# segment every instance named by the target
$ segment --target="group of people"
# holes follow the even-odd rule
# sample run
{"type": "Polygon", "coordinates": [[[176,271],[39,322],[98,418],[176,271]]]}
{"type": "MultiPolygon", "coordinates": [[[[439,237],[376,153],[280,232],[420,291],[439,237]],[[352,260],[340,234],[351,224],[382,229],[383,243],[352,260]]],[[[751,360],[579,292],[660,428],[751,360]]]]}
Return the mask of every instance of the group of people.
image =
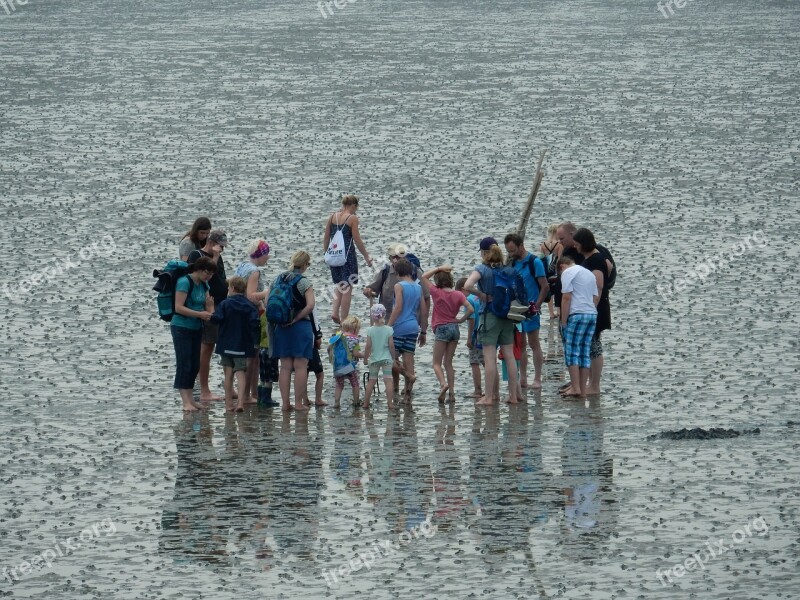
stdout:
{"type": "MultiPolygon", "coordinates": [[[[326,219],[322,244],[333,282],[332,321],[339,329],[326,345],[335,380],[334,403],[338,408],[345,385],[352,387],[354,405],[360,402],[359,363],[369,366],[363,406],[369,408],[379,376],[383,378],[388,409],[411,402],[416,375],[415,349],[427,343],[429,324],[433,334],[433,369],[439,384],[438,402],[456,402],[453,360],[460,337],[460,324],[468,321],[467,341],[476,405],[499,403],[498,349],[508,375],[508,404],[522,401],[522,387],[541,388],[544,358],[539,338],[541,308],[548,303],[551,318],[559,319],[569,383],[559,391],[565,398],[599,394],[603,362],[600,333],[610,328],[609,283],[614,266],[607,250],[597,244],[591,231],[568,222],[551,226],[537,256],[526,249],[522,236],[512,233],[504,237],[505,255],[496,239],[488,236],[479,241],[480,261],[468,276],[455,280],[452,267],[444,264],[423,272],[418,260],[401,242],[388,245],[388,261],[362,290],[370,303],[370,323],[362,335],[360,318],[350,314],[352,296],[359,283],[357,250],[370,267],[373,262],[359,233],[358,197],[344,196],[341,208],[326,219]],[[508,313],[495,311],[497,290],[511,268],[524,285],[508,313]],[[532,350],[534,379],[528,383],[527,346],[532,350]]],[[[177,364],[174,385],[180,392],[184,411],[204,410],[210,401],[223,399],[213,395],[208,382],[212,353],[218,354],[225,374],[225,405],[227,411],[242,411],[248,403],[304,412],[311,404],[307,389],[309,372],[315,373],[314,405],[323,406],[322,328],[316,307],[314,286],[305,273],[312,259],[307,251],[294,252],[286,268],[267,286],[261,270],[270,260],[270,246],[264,238],[251,241],[246,256],[228,279],[222,254],[228,243],[226,232],[212,228],[209,218],[200,216],[180,242],[178,256],[189,264],[189,273],[175,284],[175,308],[171,329],[177,364]],[[273,382],[279,383],[280,404],[272,398],[273,382]],[[193,399],[193,387],[199,375],[200,401],[193,399]]]]}

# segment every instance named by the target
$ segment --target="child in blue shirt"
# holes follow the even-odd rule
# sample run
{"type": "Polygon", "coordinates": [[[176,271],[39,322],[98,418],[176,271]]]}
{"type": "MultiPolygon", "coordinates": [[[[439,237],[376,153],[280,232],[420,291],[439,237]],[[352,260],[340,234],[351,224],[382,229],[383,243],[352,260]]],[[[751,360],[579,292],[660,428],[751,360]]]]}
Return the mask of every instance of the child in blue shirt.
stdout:
{"type": "MultiPolygon", "coordinates": [[[[482,390],[481,367],[484,363],[482,346],[477,340],[477,331],[480,324],[481,313],[480,315],[481,305],[480,300],[473,294],[468,294],[467,299],[473,307],[473,314],[467,319],[468,327],[468,335],[467,346],[469,353],[469,359],[474,386],[473,397],[479,400],[483,394],[482,390]]],[[[456,283],[455,289],[462,292],[467,279],[466,277],[462,277],[456,283]]]]}
{"type": "Polygon", "coordinates": [[[228,296],[216,308],[211,318],[212,322],[220,324],[215,353],[220,355],[225,377],[224,387],[226,412],[243,412],[246,399],[242,392],[245,388],[247,360],[255,355],[259,340],[253,340],[253,332],[261,329],[258,311],[253,303],[249,301],[245,295],[247,288],[247,282],[243,277],[235,276],[228,279],[228,296]],[[233,405],[233,390],[234,376],[240,391],[237,406],[233,405]]]}

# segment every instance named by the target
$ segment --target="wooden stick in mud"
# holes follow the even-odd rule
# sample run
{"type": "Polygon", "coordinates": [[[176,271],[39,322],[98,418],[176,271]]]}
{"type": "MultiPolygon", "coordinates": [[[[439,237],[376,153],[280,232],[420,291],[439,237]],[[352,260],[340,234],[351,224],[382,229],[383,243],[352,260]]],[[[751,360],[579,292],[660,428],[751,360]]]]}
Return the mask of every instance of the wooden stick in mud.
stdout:
{"type": "Polygon", "coordinates": [[[532,211],[533,205],[544,175],[542,168],[543,161],[548,149],[544,149],[540,154],[533,182],[526,205],[521,217],[520,222],[517,228],[516,233],[524,239],[529,219],[532,211]]]}

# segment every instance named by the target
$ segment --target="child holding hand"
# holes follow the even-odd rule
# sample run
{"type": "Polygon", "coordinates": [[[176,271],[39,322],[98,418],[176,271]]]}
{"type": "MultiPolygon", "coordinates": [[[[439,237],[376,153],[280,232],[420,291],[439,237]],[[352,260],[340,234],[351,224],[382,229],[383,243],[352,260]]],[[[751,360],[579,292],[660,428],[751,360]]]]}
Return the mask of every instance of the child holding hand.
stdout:
{"type": "Polygon", "coordinates": [[[396,407],[393,403],[394,387],[392,373],[392,365],[396,358],[393,336],[393,328],[385,324],[386,308],[381,304],[376,304],[369,309],[374,324],[366,330],[366,346],[364,356],[364,363],[369,365],[369,377],[365,395],[364,408],[368,408],[373,391],[377,382],[379,372],[383,373],[384,384],[386,393],[388,410],[392,410],[396,407]]]}
{"type": "Polygon", "coordinates": [[[360,387],[359,380],[358,360],[365,356],[361,351],[359,334],[361,321],[353,315],[349,315],[341,322],[341,332],[330,341],[335,344],[344,344],[347,355],[347,364],[339,366],[334,362],[335,389],[334,400],[334,408],[339,408],[341,395],[343,391],[345,380],[349,379],[353,392],[353,405],[358,407],[360,387]]]}

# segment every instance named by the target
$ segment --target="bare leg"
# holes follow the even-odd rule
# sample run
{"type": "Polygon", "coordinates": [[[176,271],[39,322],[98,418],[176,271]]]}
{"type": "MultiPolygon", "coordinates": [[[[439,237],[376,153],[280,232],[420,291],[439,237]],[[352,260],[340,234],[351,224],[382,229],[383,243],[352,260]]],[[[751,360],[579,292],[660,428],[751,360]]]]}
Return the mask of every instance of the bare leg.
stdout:
{"type": "Polygon", "coordinates": [[[539,338],[539,330],[528,332],[527,336],[529,345],[532,351],[534,366],[534,381],[531,387],[534,389],[541,389],[542,385],[541,381],[544,358],[539,338]]]}
{"type": "Polygon", "coordinates": [[[395,408],[395,405],[393,404],[394,390],[393,377],[384,377],[384,382],[387,401],[387,408],[391,410],[395,408]]]}
{"type": "MultiPolygon", "coordinates": [[[[487,393],[491,393],[495,388],[495,384],[499,382],[497,368],[497,351],[495,346],[484,345],[483,349],[485,378],[485,388],[487,393]]],[[[481,405],[491,405],[493,400],[485,395],[475,403],[481,405]]],[[[513,357],[513,345],[511,356],[513,357]]]]}
{"type": "Polygon", "coordinates": [[[231,412],[235,410],[233,399],[234,375],[232,367],[223,367],[224,374],[224,378],[225,405],[226,411],[231,412]]]}
{"type": "Polygon", "coordinates": [[[444,402],[445,396],[448,388],[445,381],[445,377],[442,364],[445,354],[447,343],[442,341],[436,341],[434,342],[432,363],[434,372],[439,384],[440,388],[438,399],[440,403],[444,402]]]}
{"type": "Polygon", "coordinates": [[[357,385],[352,387],[353,399],[353,406],[358,408],[359,404],[360,392],[360,387],[357,385]]]}
{"type": "Polygon", "coordinates": [[[585,390],[587,394],[594,394],[592,395],[600,394],[600,383],[604,362],[603,356],[602,355],[591,360],[589,372],[588,383],[585,390]]]}
{"type": "Polygon", "coordinates": [[[349,314],[350,307],[352,300],[352,288],[348,284],[346,291],[342,292],[340,301],[339,316],[341,323],[349,314]]]}
{"type": "Polygon", "coordinates": [[[373,379],[371,377],[368,381],[365,392],[364,408],[368,408],[370,403],[371,397],[377,382],[377,378],[373,379]]]}
{"type": "Polygon", "coordinates": [[[332,320],[338,324],[342,322],[339,317],[341,300],[341,294],[339,290],[339,286],[335,285],[334,287],[332,303],[332,320]]]}
{"type": "Polygon", "coordinates": [[[343,381],[338,378],[335,385],[334,400],[334,407],[339,409],[340,405],[340,400],[343,390],[343,381]]]}
{"type": "Polygon", "coordinates": [[[523,346],[519,363],[519,382],[521,387],[528,387],[527,380],[527,366],[528,364],[527,347],[523,346]]]}
{"type": "Polygon", "coordinates": [[[291,377],[293,366],[293,358],[280,358],[279,365],[279,386],[282,403],[282,410],[287,411],[291,410],[290,397],[291,377]]]}
{"type": "Polygon", "coordinates": [[[454,390],[455,376],[455,371],[453,365],[453,359],[457,348],[458,342],[456,341],[451,341],[446,344],[444,359],[444,368],[446,373],[449,393],[449,402],[455,402],[455,394],[454,390]]]}
{"type": "MultiPolygon", "coordinates": [[[[308,363],[308,359],[304,358],[293,358],[294,374],[295,411],[305,411],[309,409],[303,402],[303,397],[307,392],[308,363]]],[[[288,398],[288,387],[287,389],[287,400],[288,398]]]]}
{"type": "Polygon", "coordinates": [[[567,397],[583,397],[585,395],[581,378],[584,371],[587,378],[589,369],[582,369],[577,365],[572,365],[567,367],[570,377],[570,386],[561,392],[562,396],[567,397]]]}
{"type": "Polygon", "coordinates": [[[322,400],[322,396],[324,379],[324,372],[319,372],[321,373],[316,374],[315,389],[315,406],[325,406],[328,404],[322,400]]]}
{"type": "MultiPolygon", "coordinates": [[[[246,371],[237,371],[231,378],[231,389],[233,386],[233,379],[235,378],[238,383],[239,387],[241,388],[246,385],[245,381],[246,377],[246,371]]],[[[233,399],[231,399],[231,406],[233,406],[233,399]]],[[[238,401],[239,406],[241,406],[241,400],[238,401]]],[[[226,398],[226,407],[227,409],[228,403],[226,398]]],[[[243,407],[240,409],[243,410],[243,407]]],[[[239,410],[239,408],[236,409],[239,410]]]]}
{"type": "Polygon", "coordinates": [[[403,365],[405,372],[404,374],[405,378],[405,398],[409,402],[413,386],[416,379],[415,374],[415,366],[414,362],[415,358],[414,354],[410,352],[406,352],[402,354],[403,365]]]}
{"type": "Polygon", "coordinates": [[[213,395],[210,390],[209,385],[210,364],[214,348],[214,344],[208,344],[202,343],[200,351],[200,365],[198,374],[200,383],[200,401],[217,401],[223,398],[213,395]]]}
{"type": "Polygon", "coordinates": [[[257,354],[256,356],[247,359],[247,372],[246,379],[248,386],[248,395],[243,396],[245,404],[257,404],[258,398],[259,363],[259,358],[257,354]]]}
{"type": "Polygon", "coordinates": [[[503,352],[504,360],[508,374],[508,385],[509,395],[507,403],[511,404],[515,404],[519,402],[518,394],[519,388],[519,383],[517,365],[513,352],[513,344],[501,346],[503,352]]]}

